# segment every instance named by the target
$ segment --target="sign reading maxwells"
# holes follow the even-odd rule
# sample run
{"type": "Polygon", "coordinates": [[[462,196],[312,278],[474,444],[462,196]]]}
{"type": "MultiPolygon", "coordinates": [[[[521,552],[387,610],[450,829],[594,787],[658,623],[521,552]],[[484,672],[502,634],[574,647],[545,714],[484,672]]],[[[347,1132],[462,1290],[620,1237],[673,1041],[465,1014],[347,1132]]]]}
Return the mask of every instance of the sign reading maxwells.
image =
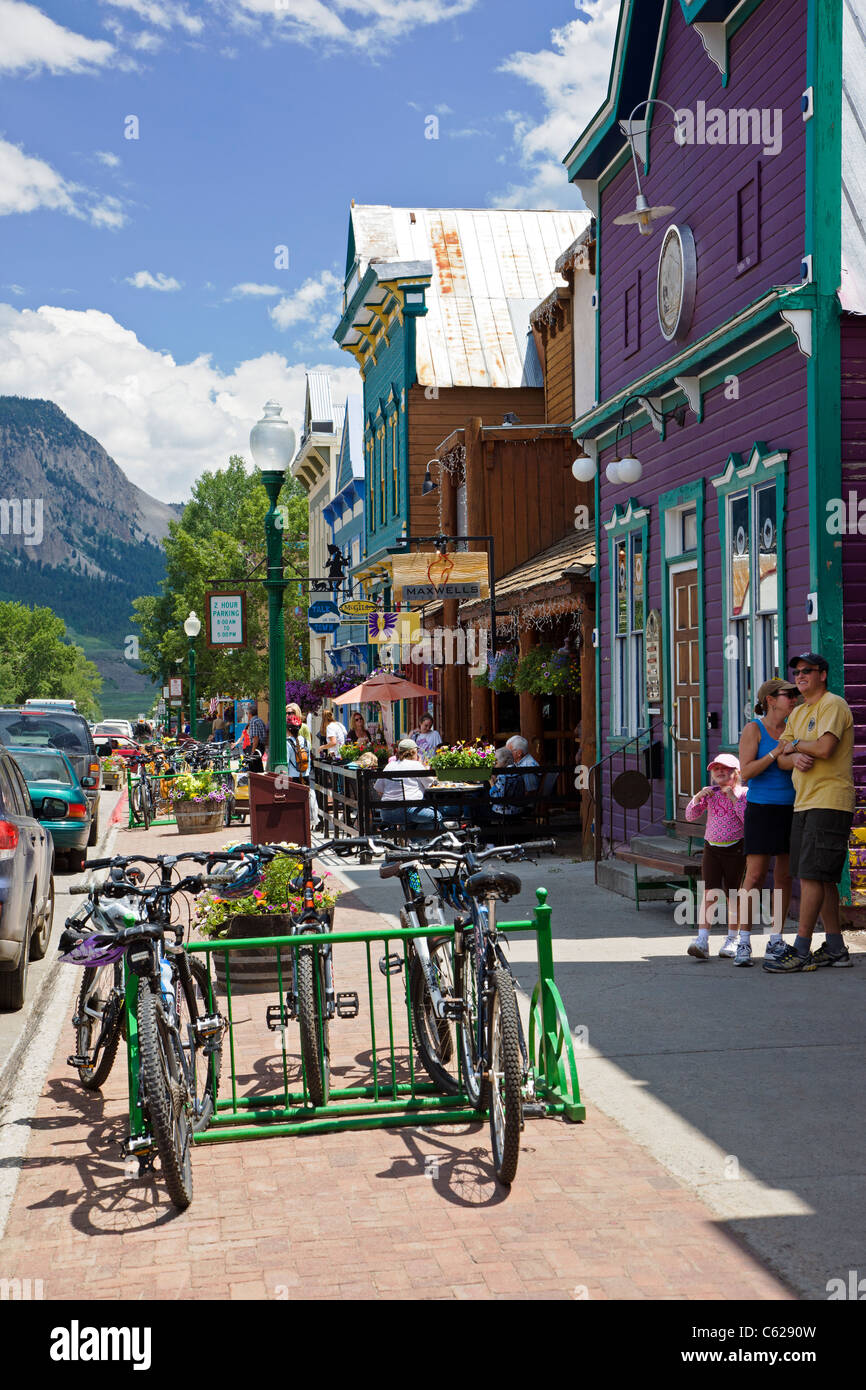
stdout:
{"type": "Polygon", "coordinates": [[[246,645],[246,596],[242,591],[233,593],[229,592],[207,592],[206,597],[207,644],[212,647],[242,647],[246,645]]]}

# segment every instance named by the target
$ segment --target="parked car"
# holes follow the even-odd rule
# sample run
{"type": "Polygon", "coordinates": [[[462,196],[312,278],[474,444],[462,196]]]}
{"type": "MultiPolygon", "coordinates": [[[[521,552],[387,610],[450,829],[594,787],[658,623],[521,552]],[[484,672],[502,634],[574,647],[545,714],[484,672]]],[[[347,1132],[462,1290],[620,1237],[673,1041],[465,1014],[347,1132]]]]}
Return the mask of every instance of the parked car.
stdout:
{"type": "Polygon", "coordinates": [[[95,846],[98,839],[98,807],[101,782],[101,769],[93,738],[86,721],[82,715],[67,710],[24,707],[20,709],[0,708],[0,742],[14,751],[14,747],[49,747],[59,749],[67,755],[84,790],[92,817],[88,845],[95,846]]]}
{"type": "Polygon", "coordinates": [[[0,1008],[18,1010],[24,1003],[29,960],[43,958],[48,948],[54,915],[53,845],[51,836],[35,817],[26,784],[20,770],[7,750],[0,748],[0,1008]]]}
{"type": "Polygon", "coordinates": [[[100,758],[116,754],[127,760],[133,757],[139,756],[142,750],[141,745],[129,739],[125,736],[114,734],[110,735],[97,733],[95,737],[96,751],[100,758]]]}
{"type": "Polygon", "coordinates": [[[61,854],[65,857],[67,871],[80,872],[84,869],[91,822],[91,815],[83,788],[69,759],[62,751],[43,747],[27,748],[16,747],[13,756],[24,777],[35,816],[52,837],[56,860],[61,854]]]}
{"type": "Polygon", "coordinates": [[[103,720],[98,723],[94,732],[94,737],[98,738],[103,735],[122,736],[132,740],[134,736],[133,726],[130,721],[117,719],[119,720],[103,720]]]}
{"type": "Polygon", "coordinates": [[[24,701],[25,707],[36,707],[42,709],[66,709],[77,713],[77,706],[74,699],[43,698],[41,697],[30,697],[24,701]]]}

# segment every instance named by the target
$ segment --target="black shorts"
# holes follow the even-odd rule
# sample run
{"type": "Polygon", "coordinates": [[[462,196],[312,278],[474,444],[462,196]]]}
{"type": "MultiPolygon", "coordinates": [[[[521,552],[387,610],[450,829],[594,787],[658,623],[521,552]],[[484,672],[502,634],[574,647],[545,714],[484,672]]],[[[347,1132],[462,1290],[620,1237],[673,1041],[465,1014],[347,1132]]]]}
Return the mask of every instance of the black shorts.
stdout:
{"type": "Polygon", "coordinates": [[[768,804],[746,802],[744,825],[744,848],[746,855],[774,856],[789,853],[794,804],[768,804]]]}
{"type": "Polygon", "coordinates": [[[745,857],[743,851],[743,841],[741,840],[730,846],[716,846],[705,842],[703,851],[701,875],[706,891],[723,889],[727,893],[738,890],[742,884],[745,868],[745,857]]]}
{"type": "Polygon", "coordinates": [[[850,832],[853,821],[853,813],[823,808],[794,812],[791,837],[790,860],[791,875],[797,878],[838,884],[841,879],[848,854],[850,832]]]}

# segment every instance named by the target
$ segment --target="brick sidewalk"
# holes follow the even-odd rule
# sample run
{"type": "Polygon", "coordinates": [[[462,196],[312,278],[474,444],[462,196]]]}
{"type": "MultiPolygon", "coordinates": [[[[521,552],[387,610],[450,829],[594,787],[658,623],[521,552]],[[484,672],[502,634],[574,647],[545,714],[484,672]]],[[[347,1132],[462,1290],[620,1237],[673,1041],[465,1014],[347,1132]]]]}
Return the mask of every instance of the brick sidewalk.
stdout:
{"type": "MultiPolygon", "coordinates": [[[[70,1028],[61,1037],[37,1114],[3,1246],[1,1276],[42,1279],[46,1298],[288,1298],[542,1298],[639,1299],[790,1298],[788,1291],[730,1238],[699,1201],[613,1123],[594,1110],[580,1127],[555,1119],[527,1121],[515,1185],[503,1190],[492,1175],[488,1125],[404,1128],[199,1146],[194,1153],[194,1202],[187,1213],[175,1213],[157,1179],[127,1177],[119,1147],[126,1134],[126,1078],[121,1054],[102,1095],[83,1092],[64,1062],[72,1041],[70,1028]]],[[[275,995],[239,995],[234,1015],[239,1087],[252,1094],[281,1088],[283,1076],[279,1037],[263,1027],[264,1007],[275,995]]],[[[336,1085],[370,1077],[369,1013],[354,945],[336,959],[337,988],[359,990],[362,1012],[355,1021],[335,1021],[331,1029],[332,1067],[336,1085]]],[[[176,831],[157,828],[146,835],[122,830],[116,851],[166,852],[179,846],[176,831]]],[[[338,907],[338,928],[368,927],[377,920],[352,893],[338,907]]],[[[289,1025],[286,1044],[297,1076],[297,1027],[289,1025]]],[[[196,848],[221,845],[227,836],[194,837],[196,848]]],[[[222,1091],[228,1088],[228,1049],[226,1045],[222,1091]]]]}

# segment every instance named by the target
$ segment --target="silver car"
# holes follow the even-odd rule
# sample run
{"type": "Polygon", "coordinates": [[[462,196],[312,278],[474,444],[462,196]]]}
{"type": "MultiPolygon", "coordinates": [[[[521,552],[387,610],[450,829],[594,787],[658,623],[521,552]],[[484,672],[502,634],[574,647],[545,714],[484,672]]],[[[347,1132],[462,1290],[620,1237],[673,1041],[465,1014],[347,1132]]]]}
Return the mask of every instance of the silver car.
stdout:
{"type": "Polygon", "coordinates": [[[35,819],[27,788],[20,770],[6,750],[0,747],[0,1008],[18,1010],[24,1004],[29,960],[42,958],[48,949],[54,914],[53,844],[51,834],[35,819]]]}

